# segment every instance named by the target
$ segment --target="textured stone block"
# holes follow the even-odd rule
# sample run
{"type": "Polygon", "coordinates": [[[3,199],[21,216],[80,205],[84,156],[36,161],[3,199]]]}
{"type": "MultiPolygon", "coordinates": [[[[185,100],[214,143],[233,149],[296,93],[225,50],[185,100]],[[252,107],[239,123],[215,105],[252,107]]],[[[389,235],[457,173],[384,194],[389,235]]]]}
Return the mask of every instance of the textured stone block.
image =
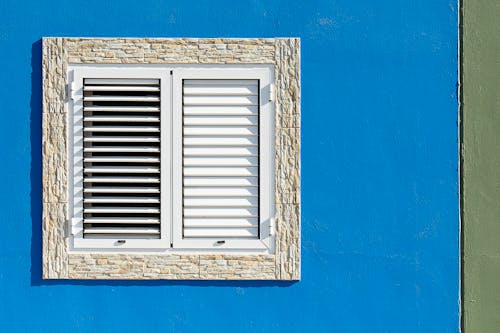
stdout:
{"type": "Polygon", "coordinates": [[[300,40],[295,38],[238,39],[218,38],[157,38],[43,38],[43,139],[43,278],[96,279],[267,279],[300,280],[300,40]],[[69,253],[68,228],[68,132],[66,100],[67,68],[70,63],[97,64],[273,64],[275,69],[275,190],[276,232],[274,253],[265,255],[225,254],[161,254],[69,253]]]}

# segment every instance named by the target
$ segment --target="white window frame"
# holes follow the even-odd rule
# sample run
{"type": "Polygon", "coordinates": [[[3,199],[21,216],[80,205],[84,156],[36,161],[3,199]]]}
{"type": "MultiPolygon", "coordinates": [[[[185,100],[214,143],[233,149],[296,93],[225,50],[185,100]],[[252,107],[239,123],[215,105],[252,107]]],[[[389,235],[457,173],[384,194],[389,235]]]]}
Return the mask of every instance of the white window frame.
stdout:
{"type": "Polygon", "coordinates": [[[70,252],[142,252],[215,252],[274,253],[274,114],[273,99],[274,65],[204,65],[200,64],[172,65],[136,65],[76,64],[68,66],[68,98],[67,105],[69,112],[68,127],[69,143],[68,156],[69,191],[69,210],[70,252]],[[83,239],[83,78],[127,78],[160,79],[161,93],[161,204],[160,239],[128,239],[124,245],[113,239],[83,239]],[[182,239],[182,83],[182,79],[259,79],[259,152],[260,156],[259,183],[259,239],[225,239],[225,244],[219,244],[215,239],[182,239]]]}
{"type": "MultiPolygon", "coordinates": [[[[126,244],[121,244],[115,239],[83,239],[83,78],[97,78],[160,79],[160,110],[169,109],[167,104],[171,99],[171,82],[169,72],[158,71],[157,69],[140,66],[117,67],[93,65],[70,65],[69,70],[70,85],[69,100],[69,130],[70,140],[68,160],[73,162],[69,164],[69,174],[71,179],[69,193],[71,194],[69,212],[71,217],[70,222],[70,228],[72,244],[74,249],[87,249],[91,250],[108,249],[118,250],[123,249],[164,249],[170,247],[170,231],[169,224],[171,208],[170,188],[171,181],[170,177],[161,178],[161,190],[162,194],[160,222],[160,239],[127,239],[126,244]]],[[[166,112],[160,112],[161,140],[160,146],[161,166],[161,175],[170,175],[171,137],[170,133],[171,119],[166,112]]]]}

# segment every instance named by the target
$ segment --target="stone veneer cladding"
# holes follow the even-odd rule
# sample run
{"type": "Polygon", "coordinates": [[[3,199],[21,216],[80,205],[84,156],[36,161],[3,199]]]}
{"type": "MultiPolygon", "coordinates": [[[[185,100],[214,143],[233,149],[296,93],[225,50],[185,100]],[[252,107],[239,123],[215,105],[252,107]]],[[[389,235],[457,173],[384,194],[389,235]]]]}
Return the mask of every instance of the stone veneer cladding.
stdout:
{"type": "Polygon", "coordinates": [[[43,116],[42,133],[43,187],[43,279],[143,279],[296,280],[300,280],[300,40],[295,38],[249,39],[203,38],[176,39],[137,38],[43,38],[43,116]],[[67,64],[111,64],[275,64],[275,202],[276,222],[275,253],[262,255],[208,254],[148,254],[69,253],[68,215],[68,134],[66,98],[67,64]]]}

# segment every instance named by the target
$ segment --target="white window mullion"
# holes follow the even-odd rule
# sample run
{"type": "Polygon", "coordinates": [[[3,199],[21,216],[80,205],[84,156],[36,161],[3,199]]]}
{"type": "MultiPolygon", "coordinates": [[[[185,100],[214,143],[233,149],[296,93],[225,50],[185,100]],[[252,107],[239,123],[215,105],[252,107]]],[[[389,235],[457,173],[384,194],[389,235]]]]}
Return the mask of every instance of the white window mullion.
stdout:
{"type": "Polygon", "coordinates": [[[161,145],[160,143],[161,151],[161,193],[161,239],[166,240],[165,244],[170,244],[171,240],[171,210],[172,208],[171,201],[171,130],[172,126],[171,121],[171,81],[167,71],[163,71],[161,78],[161,109],[160,113],[161,121],[161,145]]]}
{"type": "Polygon", "coordinates": [[[172,238],[173,247],[175,248],[179,246],[183,238],[183,229],[182,199],[183,187],[182,180],[183,176],[182,167],[182,145],[183,136],[182,113],[182,109],[183,105],[182,100],[182,71],[178,70],[174,70],[172,74],[172,238]]]}

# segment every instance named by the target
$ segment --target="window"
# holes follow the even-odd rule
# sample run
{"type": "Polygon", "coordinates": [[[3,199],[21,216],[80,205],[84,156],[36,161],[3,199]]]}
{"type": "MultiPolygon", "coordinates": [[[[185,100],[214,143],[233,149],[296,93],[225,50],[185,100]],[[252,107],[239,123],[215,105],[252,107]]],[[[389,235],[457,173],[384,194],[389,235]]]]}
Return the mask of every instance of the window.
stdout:
{"type": "Polygon", "coordinates": [[[299,40],[291,38],[263,39],[147,39],[43,38],[43,197],[44,201],[43,240],[43,278],[114,279],[300,279],[300,93],[299,40]]]}
{"type": "Polygon", "coordinates": [[[73,146],[69,153],[73,163],[68,167],[72,178],[71,237],[73,249],[116,249],[120,250],[143,249],[169,250],[182,249],[213,250],[217,252],[234,249],[272,252],[273,219],[272,162],[273,112],[271,94],[273,66],[140,66],[72,65],[68,68],[72,92],[68,102],[73,146]]]}

